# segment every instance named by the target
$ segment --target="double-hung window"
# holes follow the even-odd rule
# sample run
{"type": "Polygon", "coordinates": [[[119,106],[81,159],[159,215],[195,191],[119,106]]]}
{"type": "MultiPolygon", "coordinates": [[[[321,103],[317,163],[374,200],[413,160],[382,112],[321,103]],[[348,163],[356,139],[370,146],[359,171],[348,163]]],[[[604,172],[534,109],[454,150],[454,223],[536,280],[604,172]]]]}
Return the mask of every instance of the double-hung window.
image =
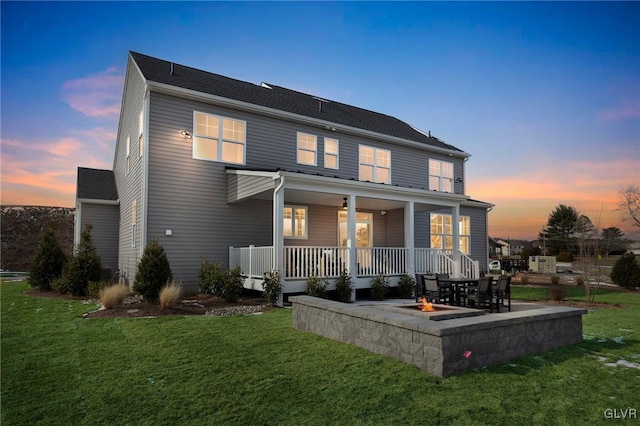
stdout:
{"type": "Polygon", "coordinates": [[[324,167],[331,169],[339,169],[339,142],[337,139],[329,138],[324,137],[324,167]]]}
{"type": "Polygon", "coordinates": [[[245,164],[246,135],[246,123],[245,121],[209,114],[198,112],[194,112],[193,158],[198,159],[237,164],[245,164]]]}
{"type": "Polygon", "coordinates": [[[429,189],[444,192],[453,192],[453,163],[439,160],[429,159],[429,189]]]}
{"type": "MultiPolygon", "coordinates": [[[[445,214],[431,214],[430,222],[431,248],[437,248],[443,250],[453,250],[453,216],[445,214]]],[[[469,255],[470,251],[470,217],[466,216],[459,216],[459,236],[460,240],[459,249],[462,253],[469,255]]]]}
{"type": "Polygon", "coordinates": [[[317,136],[309,134],[298,132],[297,135],[297,164],[303,164],[312,166],[316,166],[317,162],[317,136]]]}
{"type": "Polygon", "coordinates": [[[143,136],[144,122],[144,107],[143,107],[139,115],[138,143],[139,145],[139,158],[142,158],[144,151],[144,140],[143,136]]]}
{"type": "Polygon", "coordinates": [[[390,184],[391,182],[391,152],[388,150],[361,145],[359,147],[359,180],[379,183],[390,184]]]}
{"type": "Polygon", "coordinates": [[[285,206],[283,213],[283,235],[285,238],[298,239],[307,239],[307,207],[295,206],[285,206]]]}
{"type": "Polygon", "coordinates": [[[131,140],[130,135],[128,135],[126,141],[126,175],[128,175],[130,171],[130,156],[131,140]]]}

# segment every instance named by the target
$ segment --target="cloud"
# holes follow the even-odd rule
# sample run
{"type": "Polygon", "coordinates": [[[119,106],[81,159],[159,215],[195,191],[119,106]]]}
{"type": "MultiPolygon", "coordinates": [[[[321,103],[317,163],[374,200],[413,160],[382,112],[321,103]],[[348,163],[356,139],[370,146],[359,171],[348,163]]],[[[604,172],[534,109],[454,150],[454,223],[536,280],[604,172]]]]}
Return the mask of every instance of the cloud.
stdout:
{"type": "Polygon", "coordinates": [[[57,139],[41,141],[9,139],[2,139],[2,205],[31,205],[74,206],[75,200],[77,166],[81,166],[102,169],[110,169],[115,141],[115,132],[102,128],[74,132],[69,136],[57,139]],[[111,140],[110,144],[105,142],[111,140]]]}
{"type": "Polygon", "coordinates": [[[63,84],[62,91],[62,97],[73,109],[93,118],[106,118],[113,119],[118,117],[120,109],[122,90],[124,83],[124,74],[119,68],[111,67],[101,72],[81,79],[67,81],[63,84]]]}

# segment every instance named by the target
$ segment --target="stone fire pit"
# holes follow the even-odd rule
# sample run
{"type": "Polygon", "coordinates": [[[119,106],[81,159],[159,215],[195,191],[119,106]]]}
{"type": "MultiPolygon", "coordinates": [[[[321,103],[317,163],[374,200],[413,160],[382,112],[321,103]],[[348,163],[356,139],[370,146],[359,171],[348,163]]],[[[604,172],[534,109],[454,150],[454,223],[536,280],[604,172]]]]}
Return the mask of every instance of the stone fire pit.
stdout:
{"type": "Polygon", "coordinates": [[[489,313],[473,309],[446,306],[432,313],[421,312],[416,305],[388,304],[348,304],[307,296],[289,297],[293,307],[293,326],[300,330],[309,331],[319,335],[358,346],[373,352],[394,357],[402,361],[415,365],[436,376],[445,377],[470,369],[506,362],[521,356],[537,354],[554,348],[582,342],[582,315],[586,314],[588,310],[556,306],[532,305],[514,305],[513,312],[489,313]]]}

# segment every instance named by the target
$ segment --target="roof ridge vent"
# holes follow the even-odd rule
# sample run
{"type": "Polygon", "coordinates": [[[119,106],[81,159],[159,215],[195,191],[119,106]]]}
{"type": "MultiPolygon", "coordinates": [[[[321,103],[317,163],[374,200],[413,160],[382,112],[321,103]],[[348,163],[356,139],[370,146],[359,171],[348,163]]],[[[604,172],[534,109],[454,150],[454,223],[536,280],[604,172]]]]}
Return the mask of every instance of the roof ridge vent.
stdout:
{"type": "Polygon", "coordinates": [[[267,84],[268,83],[263,82],[260,84],[260,88],[261,87],[269,89],[273,90],[272,89],[272,87],[267,84]]]}
{"type": "Polygon", "coordinates": [[[170,75],[174,76],[172,75],[174,75],[174,64],[172,61],[170,64],[170,75]]]}

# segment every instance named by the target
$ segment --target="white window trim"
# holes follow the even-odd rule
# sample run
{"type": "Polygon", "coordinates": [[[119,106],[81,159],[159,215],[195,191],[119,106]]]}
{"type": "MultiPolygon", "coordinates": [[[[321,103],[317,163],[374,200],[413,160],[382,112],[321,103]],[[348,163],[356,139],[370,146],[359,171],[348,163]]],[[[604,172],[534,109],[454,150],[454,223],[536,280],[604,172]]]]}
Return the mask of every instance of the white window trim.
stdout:
{"type": "Polygon", "coordinates": [[[434,162],[440,163],[440,174],[432,174],[432,169],[429,165],[429,190],[435,190],[441,192],[450,192],[444,190],[444,181],[446,180],[450,181],[451,185],[451,193],[455,192],[454,191],[454,179],[453,175],[455,174],[454,163],[447,161],[435,159],[429,159],[429,163],[434,162]],[[444,163],[451,165],[452,175],[451,177],[445,177],[442,172],[444,163]],[[438,178],[438,188],[431,188],[431,177],[438,178]]]}
{"type": "Polygon", "coordinates": [[[193,110],[192,149],[192,158],[195,159],[207,161],[211,161],[228,164],[245,165],[246,163],[246,150],[247,128],[247,123],[245,120],[214,114],[193,110]],[[218,138],[213,138],[205,136],[198,136],[196,129],[197,129],[196,122],[196,113],[218,118],[218,138]],[[229,140],[225,140],[223,137],[223,124],[222,126],[223,119],[233,120],[244,124],[244,130],[243,139],[241,142],[229,140]],[[196,156],[195,149],[195,143],[197,138],[217,141],[217,159],[203,158],[196,156]],[[222,160],[223,144],[224,142],[242,145],[242,162],[231,162],[222,160]]]}
{"type": "Polygon", "coordinates": [[[335,138],[332,138],[324,137],[324,163],[323,161],[324,168],[338,170],[339,168],[339,140],[335,138]],[[335,141],[336,145],[336,152],[334,153],[328,153],[326,148],[327,146],[327,140],[335,141]],[[330,156],[335,156],[336,160],[336,167],[331,167],[327,166],[327,157],[330,156]]]}
{"type": "Polygon", "coordinates": [[[134,200],[132,204],[131,233],[132,231],[131,238],[131,247],[136,247],[136,238],[137,216],[137,200],[134,200]]]}
{"type": "Polygon", "coordinates": [[[296,132],[296,160],[297,164],[305,165],[310,166],[317,166],[318,139],[316,135],[304,132],[296,132]],[[311,150],[306,148],[301,148],[299,145],[299,139],[301,135],[309,136],[315,138],[315,150],[311,150]],[[300,161],[300,151],[308,152],[312,152],[314,160],[312,164],[305,163],[300,161]]]}
{"type": "MultiPolygon", "coordinates": [[[[438,236],[442,237],[443,246],[442,250],[453,250],[446,248],[446,237],[453,237],[453,233],[449,234],[445,233],[446,222],[445,217],[450,217],[453,221],[453,216],[449,214],[435,213],[431,213],[430,216],[429,226],[430,236],[429,244],[431,248],[433,248],[431,240],[433,236],[438,236]],[[431,233],[431,225],[434,216],[443,216],[441,232],[437,233],[431,233]]],[[[459,229],[459,233],[460,243],[464,238],[468,239],[468,247],[470,252],[471,238],[471,216],[459,216],[459,221],[458,225],[459,229]],[[462,225],[463,218],[466,218],[469,226],[469,234],[462,234],[462,225]]],[[[461,249],[459,250],[463,253],[469,255],[470,253],[464,251],[461,249]]]]}
{"type": "Polygon", "coordinates": [[[285,217],[282,218],[283,222],[283,237],[286,239],[293,239],[304,240],[308,239],[309,218],[308,217],[308,206],[286,205],[285,204],[284,208],[292,208],[291,223],[291,229],[293,234],[295,227],[295,210],[304,210],[305,214],[304,215],[305,219],[304,226],[304,233],[302,236],[290,235],[291,236],[284,235],[284,223],[285,217]]]}
{"type": "Polygon", "coordinates": [[[373,167],[373,174],[372,178],[374,183],[379,183],[391,185],[392,181],[391,158],[391,150],[386,149],[378,148],[372,146],[360,144],[358,148],[358,164],[359,180],[363,182],[362,176],[360,176],[360,166],[364,165],[373,167]],[[373,150],[373,164],[362,162],[360,156],[360,148],[362,147],[368,148],[373,150]],[[378,166],[376,161],[377,157],[377,153],[380,152],[387,152],[389,157],[389,167],[378,166]],[[383,169],[388,170],[389,178],[389,182],[387,183],[379,181],[377,177],[377,169],[383,169]]]}

